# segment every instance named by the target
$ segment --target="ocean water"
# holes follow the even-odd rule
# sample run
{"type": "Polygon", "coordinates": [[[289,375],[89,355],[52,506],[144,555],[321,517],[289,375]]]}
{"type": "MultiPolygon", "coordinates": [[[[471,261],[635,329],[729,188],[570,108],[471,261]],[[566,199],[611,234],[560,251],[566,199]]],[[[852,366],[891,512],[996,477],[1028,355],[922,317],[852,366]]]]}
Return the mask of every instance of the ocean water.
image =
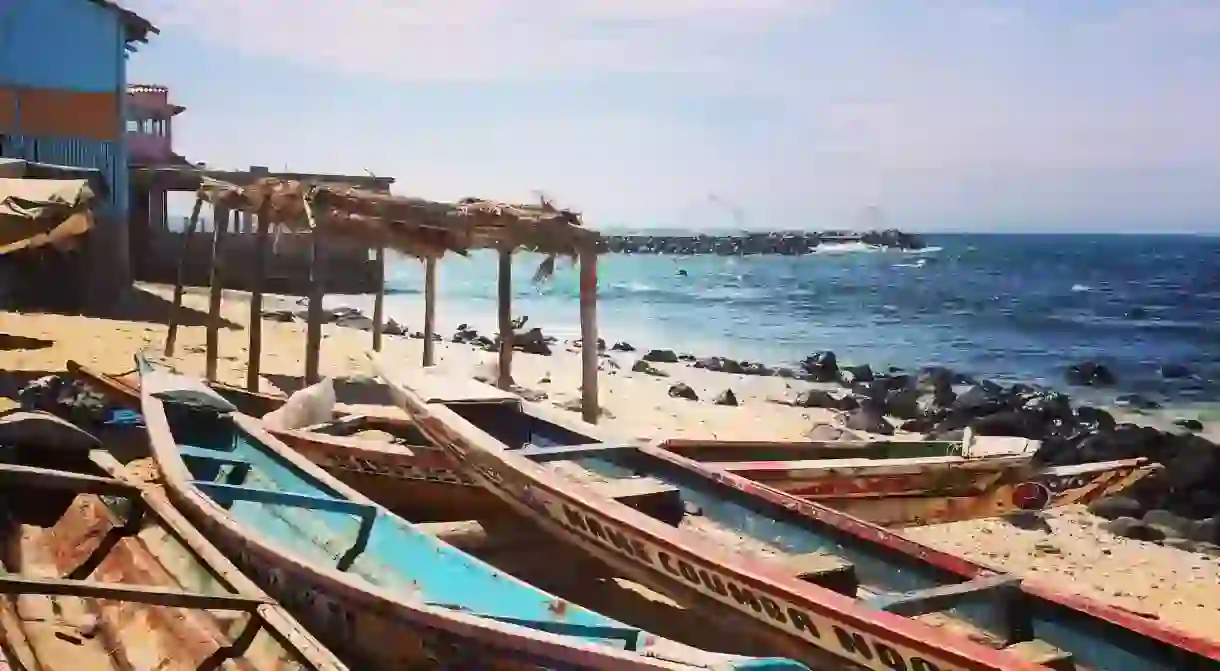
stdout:
{"type": "MultiPolygon", "coordinates": [[[[1133,392],[1176,403],[1220,401],[1220,237],[1041,235],[929,235],[929,248],[916,252],[878,251],[850,244],[801,257],[755,256],[751,257],[608,255],[599,264],[599,323],[601,336],[609,342],[626,339],[638,348],[668,348],[701,356],[720,355],[778,365],[794,363],[815,350],[834,349],[841,361],[910,369],[933,363],[1004,382],[1023,381],[1063,387],[1063,369],[1075,361],[1103,361],[1118,374],[1118,387],[1091,396],[1133,392]],[[1161,364],[1185,364],[1194,374],[1187,379],[1163,380],[1161,364]]],[[[496,263],[493,254],[476,253],[467,258],[449,257],[439,265],[438,328],[446,335],[462,322],[491,334],[495,325],[496,263]]],[[[561,260],[551,281],[536,285],[530,281],[541,257],[518,253],[514,267],[514,314],[560,338],[578,338],[577,270],[561,260]]],[[[388,272],[387,313],[414,330],[422,329],[422,263],[394,258],[388,272]]],[[[369,307],[370,297],[334,297],[336,302],[369,307]]]]}

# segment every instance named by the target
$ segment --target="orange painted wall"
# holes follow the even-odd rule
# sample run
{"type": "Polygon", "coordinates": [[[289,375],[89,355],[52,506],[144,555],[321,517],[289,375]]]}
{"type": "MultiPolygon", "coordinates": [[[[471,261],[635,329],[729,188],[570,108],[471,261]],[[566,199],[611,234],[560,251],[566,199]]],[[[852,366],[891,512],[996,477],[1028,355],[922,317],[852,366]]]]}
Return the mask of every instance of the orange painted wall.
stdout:
{"type": "Polygon", "coordinates": [[[16,116],[17,94],[13,90],[0,87],[0,132],[7,132],[11,133],[16,131],[16,116]]]}
{"type": "Polygon", "coordinates": [[[87,139],[99,141],[116,141],[120,139],[123,128],[119,113],[119,99],[115,93],[80,92],[48,89],[23,88],[18,90],[18,115],[19,133],[36,137],[65,137],[87,139]]]}

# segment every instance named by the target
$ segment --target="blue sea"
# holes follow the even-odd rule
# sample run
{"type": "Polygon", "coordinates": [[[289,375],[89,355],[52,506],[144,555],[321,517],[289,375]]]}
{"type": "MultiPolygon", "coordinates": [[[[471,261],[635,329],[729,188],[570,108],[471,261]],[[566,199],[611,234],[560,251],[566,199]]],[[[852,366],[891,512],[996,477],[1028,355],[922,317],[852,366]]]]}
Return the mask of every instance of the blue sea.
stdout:
{"type": "MultiPolygon", "coordinates": [[[[851,244],[800,257],[756,256],[752,257],[609,255],[600,260],[599,322],[601,336],[609,342],[625,340],[640,348],[667,348],[702,356],[717,355],[788,366],[817,350],[833,349],[842,361],[912,369],[932,363],[1003,382],[1023,381],[1063,387],[1063,368],[1075,362],[1092,359],[1109,365],[1118,375],[1118,386],[1092,396],[1136,392],[1176,405],[1220,401],[1220,237],[1117,235],[962,235],[928,235],[929,248],[915,252],[878,251],[851,244]],[[1186,364],[1193,376],[1166,381],[1159,372],[1162,364],[1186,364]]],[[[469,258],[449,257],[439,265],[438,327],[446,334],[462,322],[491,334],[495,324],[496,262],[490,253],[473,253],[469,258]]],[[[514,268],[514,314],[560,338],[578,338],[577,271],[562,260],[549,283],[530,282],[541,256],[518,253],[514,268]]],[[[422,263],[399,257],[389,267],[387,313],[414,330],[422,329],[422,263]]],[[[336,297],[336,301],[367,308],[369,297],[336,297]]]]}

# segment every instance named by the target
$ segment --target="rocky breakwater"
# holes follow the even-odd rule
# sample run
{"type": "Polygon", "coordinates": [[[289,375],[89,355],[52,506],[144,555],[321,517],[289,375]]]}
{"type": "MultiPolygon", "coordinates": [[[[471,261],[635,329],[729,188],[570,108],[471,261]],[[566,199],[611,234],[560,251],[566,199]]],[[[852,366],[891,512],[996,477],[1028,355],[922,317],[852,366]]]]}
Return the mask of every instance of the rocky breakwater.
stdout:
{"type": "Polygon", "coordinates": [[[921,249],[927,245],[919,236],[892,229],[879,231],[857,232],[806,232],[800,231],[745,233],[733,235],[711,235],[705,234],[684,236],[668,235],[606,235],[606,244],[610,252],[638,254],[705,255],[803,255],[813,251],[823,244],[859,243],[893,249],[921,249]]]}

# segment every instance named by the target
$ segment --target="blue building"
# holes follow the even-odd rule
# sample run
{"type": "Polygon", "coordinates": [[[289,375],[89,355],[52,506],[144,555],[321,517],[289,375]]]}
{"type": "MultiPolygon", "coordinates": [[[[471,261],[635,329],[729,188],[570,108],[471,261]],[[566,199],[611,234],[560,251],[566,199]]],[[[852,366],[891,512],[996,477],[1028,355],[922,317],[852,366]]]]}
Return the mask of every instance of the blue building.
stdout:
{"type": "Polygon", "coordinates": [[[127,55],[157,30],[148,20],[107,0],[0,0],[0,157],[100,170],[108,184],[108,202],[100,214],[90,247],[90,257],[108,259],[108,273],[121,285],[130,281],[127,238],[129,207],[129,167],[125,140],[126,68],[127,55]]]}

